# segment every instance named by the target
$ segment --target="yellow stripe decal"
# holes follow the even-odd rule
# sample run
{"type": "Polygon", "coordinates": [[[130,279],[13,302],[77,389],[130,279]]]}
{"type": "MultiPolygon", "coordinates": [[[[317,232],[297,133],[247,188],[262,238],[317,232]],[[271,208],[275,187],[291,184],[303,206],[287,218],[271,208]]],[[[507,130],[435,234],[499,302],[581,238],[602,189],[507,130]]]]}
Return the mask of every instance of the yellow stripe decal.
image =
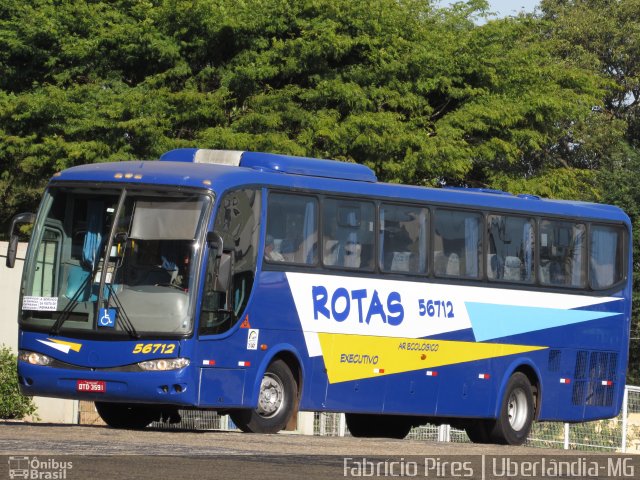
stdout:
{"type": "Polygon", "coordinates": [[[544,349],[549,347],[537,346],[424,339],[369,336],[323,333],[318,334],[330,384],[375,377],[479,360],[499,357],[544,349]]]}
{"type": "Polygon", "coordinates": [[[55,339],[48,338],[47,340],[48,340],[57,344],[62,345],[68,346],[70,349],[76,352],[79,352],[83,344],[66,341],[55,339]]]}

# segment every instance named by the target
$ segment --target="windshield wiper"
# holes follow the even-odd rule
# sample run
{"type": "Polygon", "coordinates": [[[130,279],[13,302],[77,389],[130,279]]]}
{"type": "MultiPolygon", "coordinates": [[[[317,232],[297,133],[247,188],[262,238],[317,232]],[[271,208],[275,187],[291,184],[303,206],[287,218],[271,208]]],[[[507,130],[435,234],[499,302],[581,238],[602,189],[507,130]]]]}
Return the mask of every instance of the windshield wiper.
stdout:
{"type": "MultiPolygon", "coordinates": [[[[78,299],[82,293],[88,286],[97,271],[97,267],[91,275],[87,277],[66,306],[60,314],[58,318],[53,325],[49,333],[53,336],[58,335],[63,324],[69,317],[71,313],[75,308],[78,303],[78,299]]],[[[133,338],[140,338],[140,336],[126,313],[122,304],[119,300],[111,284],[106,284],[106,285],[110,292],[110,294],[106,302],[106,308],[109,309],[109,301],[112,297],[116,306],[121,316],[123,329],[133,338]]]]}
{"type": "Polygon", "coordinates": [[[53,336],[58,335],[61,328],[63,324],[69,317],[71,313],[75,308],[79,302],[77,301],[84,290],[88,287],[96,271],[95,268],[87,278],[86,278],[62,311],[52,326],[49,333],[53,336]]]}
{"type": "MultiPolygon", "coordinates": [[[[102,303],[104,308],[108,310],[111,297],[113,297],[115,306],[116,306],[121,317],[121,324],[124,330],[133,338],[141,338],[124,309],[115,292],[111,283],[106,283],[107,272],[110,264],[110,254],[116,234],[118,223],[124,204],[127,193],[126,187],[122,189],[117,207],[114,213],[112,224],[105,250],[104,251],[104,258],[99,285],[98,298],[95,309],[96,318],[102,303]],[[108,297],[104,299],[105,286],[109,291],[108,297]]],[[[114,279],[117,272],[117,263],[110,278],[114,279]]]]}
{"type": "Polygon", "coordinates": [[[121,324],[123,328],[131,337],[137,339],[141,337],[136,330],[133,324],[128,316],[113,287],[111,284],[107,284],[107,289],[108,287],[110,293],[106,301],[105,308],[108,309],[109,307],[110,301],[113,297],[114,303],[118,310],[118,314],[121,319],[121,324]]]}

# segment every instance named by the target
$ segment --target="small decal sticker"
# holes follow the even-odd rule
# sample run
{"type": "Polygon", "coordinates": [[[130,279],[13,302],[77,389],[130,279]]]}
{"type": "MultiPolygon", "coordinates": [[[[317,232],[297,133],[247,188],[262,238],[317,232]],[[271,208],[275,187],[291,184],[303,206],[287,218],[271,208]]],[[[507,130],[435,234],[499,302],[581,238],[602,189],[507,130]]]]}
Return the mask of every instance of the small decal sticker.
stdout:
{"type": "Polygon", "coordinates": [[[258,329],[249,329],[248,334],[247,346],[247,350],[257,350],[258,343],[259,331],[258,329]]]}
{"type": "Polygon", "coordinates": [[[23,296],[22,310],[49,311],[57,311],[58,301],[58,297],[51,297],[29,296],[23,296]]]}
{"type": "Polygon", "coordinates": [[[68,354],[70,350],[77,352],[79,352],[83,344],[78,343],[65,341],[56,339],[47,338],[47,340],[37,339],[37,341],[63,353],[68,354]]]}
{"type": "Polygon", "coordinates": [[[240,326],[240,328],[245,329],[250,329],[251,327],[249,321],[249,316],[247,315],[244,320],[240,326]]]}
{"type": "Polygon", "coordinates": [[[113,308],[105,309],[107,308],[102,308],[99,310],[98,327],[108,327],[113,328],[115,327],[117,311],[113,308]]]}

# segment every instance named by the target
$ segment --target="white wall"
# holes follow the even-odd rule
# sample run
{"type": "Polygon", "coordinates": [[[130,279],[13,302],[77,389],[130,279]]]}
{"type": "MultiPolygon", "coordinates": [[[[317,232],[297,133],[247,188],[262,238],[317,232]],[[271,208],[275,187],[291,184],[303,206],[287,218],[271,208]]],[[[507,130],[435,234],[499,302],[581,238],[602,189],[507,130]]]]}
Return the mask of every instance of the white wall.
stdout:
{"type": "MultiPolygon", "coordinates": [[[[16,263],[13,269],[6,268],[5,261],[8,242],[0,242],[0,343],[9,346],[13,352],[17,354],[18,332],[17,318],[18,314],[18,300],[21,276],[27,247],[26,243],[19,243],[16,263]]],[[[41,422],[54,423],[77,423],[78,413],[77,401],[56,399],[43,397],[33,397],[38,408],[37,412],[41,422]]]]}
{"type": "Polygon", "coordinates": [[[0,242],[0,344],[4,344],[10,347],[14,353],[17,352],[18,330],[17,318],[18,312],[18,298],[20,282],[27,245],[26,243],[19,244],[16,263],[14,268],[10,269],[6,267],[5,262],[8,242],[0,242]]]}

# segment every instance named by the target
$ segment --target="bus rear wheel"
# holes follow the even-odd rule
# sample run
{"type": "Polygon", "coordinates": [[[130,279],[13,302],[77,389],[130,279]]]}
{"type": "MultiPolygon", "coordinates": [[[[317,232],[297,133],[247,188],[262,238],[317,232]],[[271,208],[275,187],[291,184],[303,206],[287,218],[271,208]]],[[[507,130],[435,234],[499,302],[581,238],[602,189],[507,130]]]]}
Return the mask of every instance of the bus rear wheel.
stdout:
{"type": "Polygon", "coordinates": [[[159,419],[159,411],[155,408],[151,406],[142,404],[126,404],[103,402],[95,402],[95,406],[98,413],[104,422],[109,426],[113,428],[124,429],[142,429],[146,427],[154,421],[159,419]]]}
{"type": "Polygon", "coordinates": [[[353,437],[358,437],[369,438],[373,437],[402,439],[407,436],[414,424],[414,418],[403,416],[366,414],[346,413],[345,416],[347,428],[353,437]]]}
{"type": "Polygon", "coordinates": [[[490,433],[491,439],[494,443],[500,444],[517,445],[521,445],[526,441],[532,426],[534,415],[534,405],[533,390],[530,382],[526,375],[520,372],[516,372],[510,378],[507,384],[498,417],[490,433]]]}
{"type": "Polygon", "coordinates": [[[285,428],[292,416],[296,408],[297,396],[297,384],[291,371],[283,360],[275,360],[266,370],[261,382],[257,408],[252,410],[238,410],[230,413],[230,417],[237,427],[244,432],[257,433],[276,433],[285,428]]]}

